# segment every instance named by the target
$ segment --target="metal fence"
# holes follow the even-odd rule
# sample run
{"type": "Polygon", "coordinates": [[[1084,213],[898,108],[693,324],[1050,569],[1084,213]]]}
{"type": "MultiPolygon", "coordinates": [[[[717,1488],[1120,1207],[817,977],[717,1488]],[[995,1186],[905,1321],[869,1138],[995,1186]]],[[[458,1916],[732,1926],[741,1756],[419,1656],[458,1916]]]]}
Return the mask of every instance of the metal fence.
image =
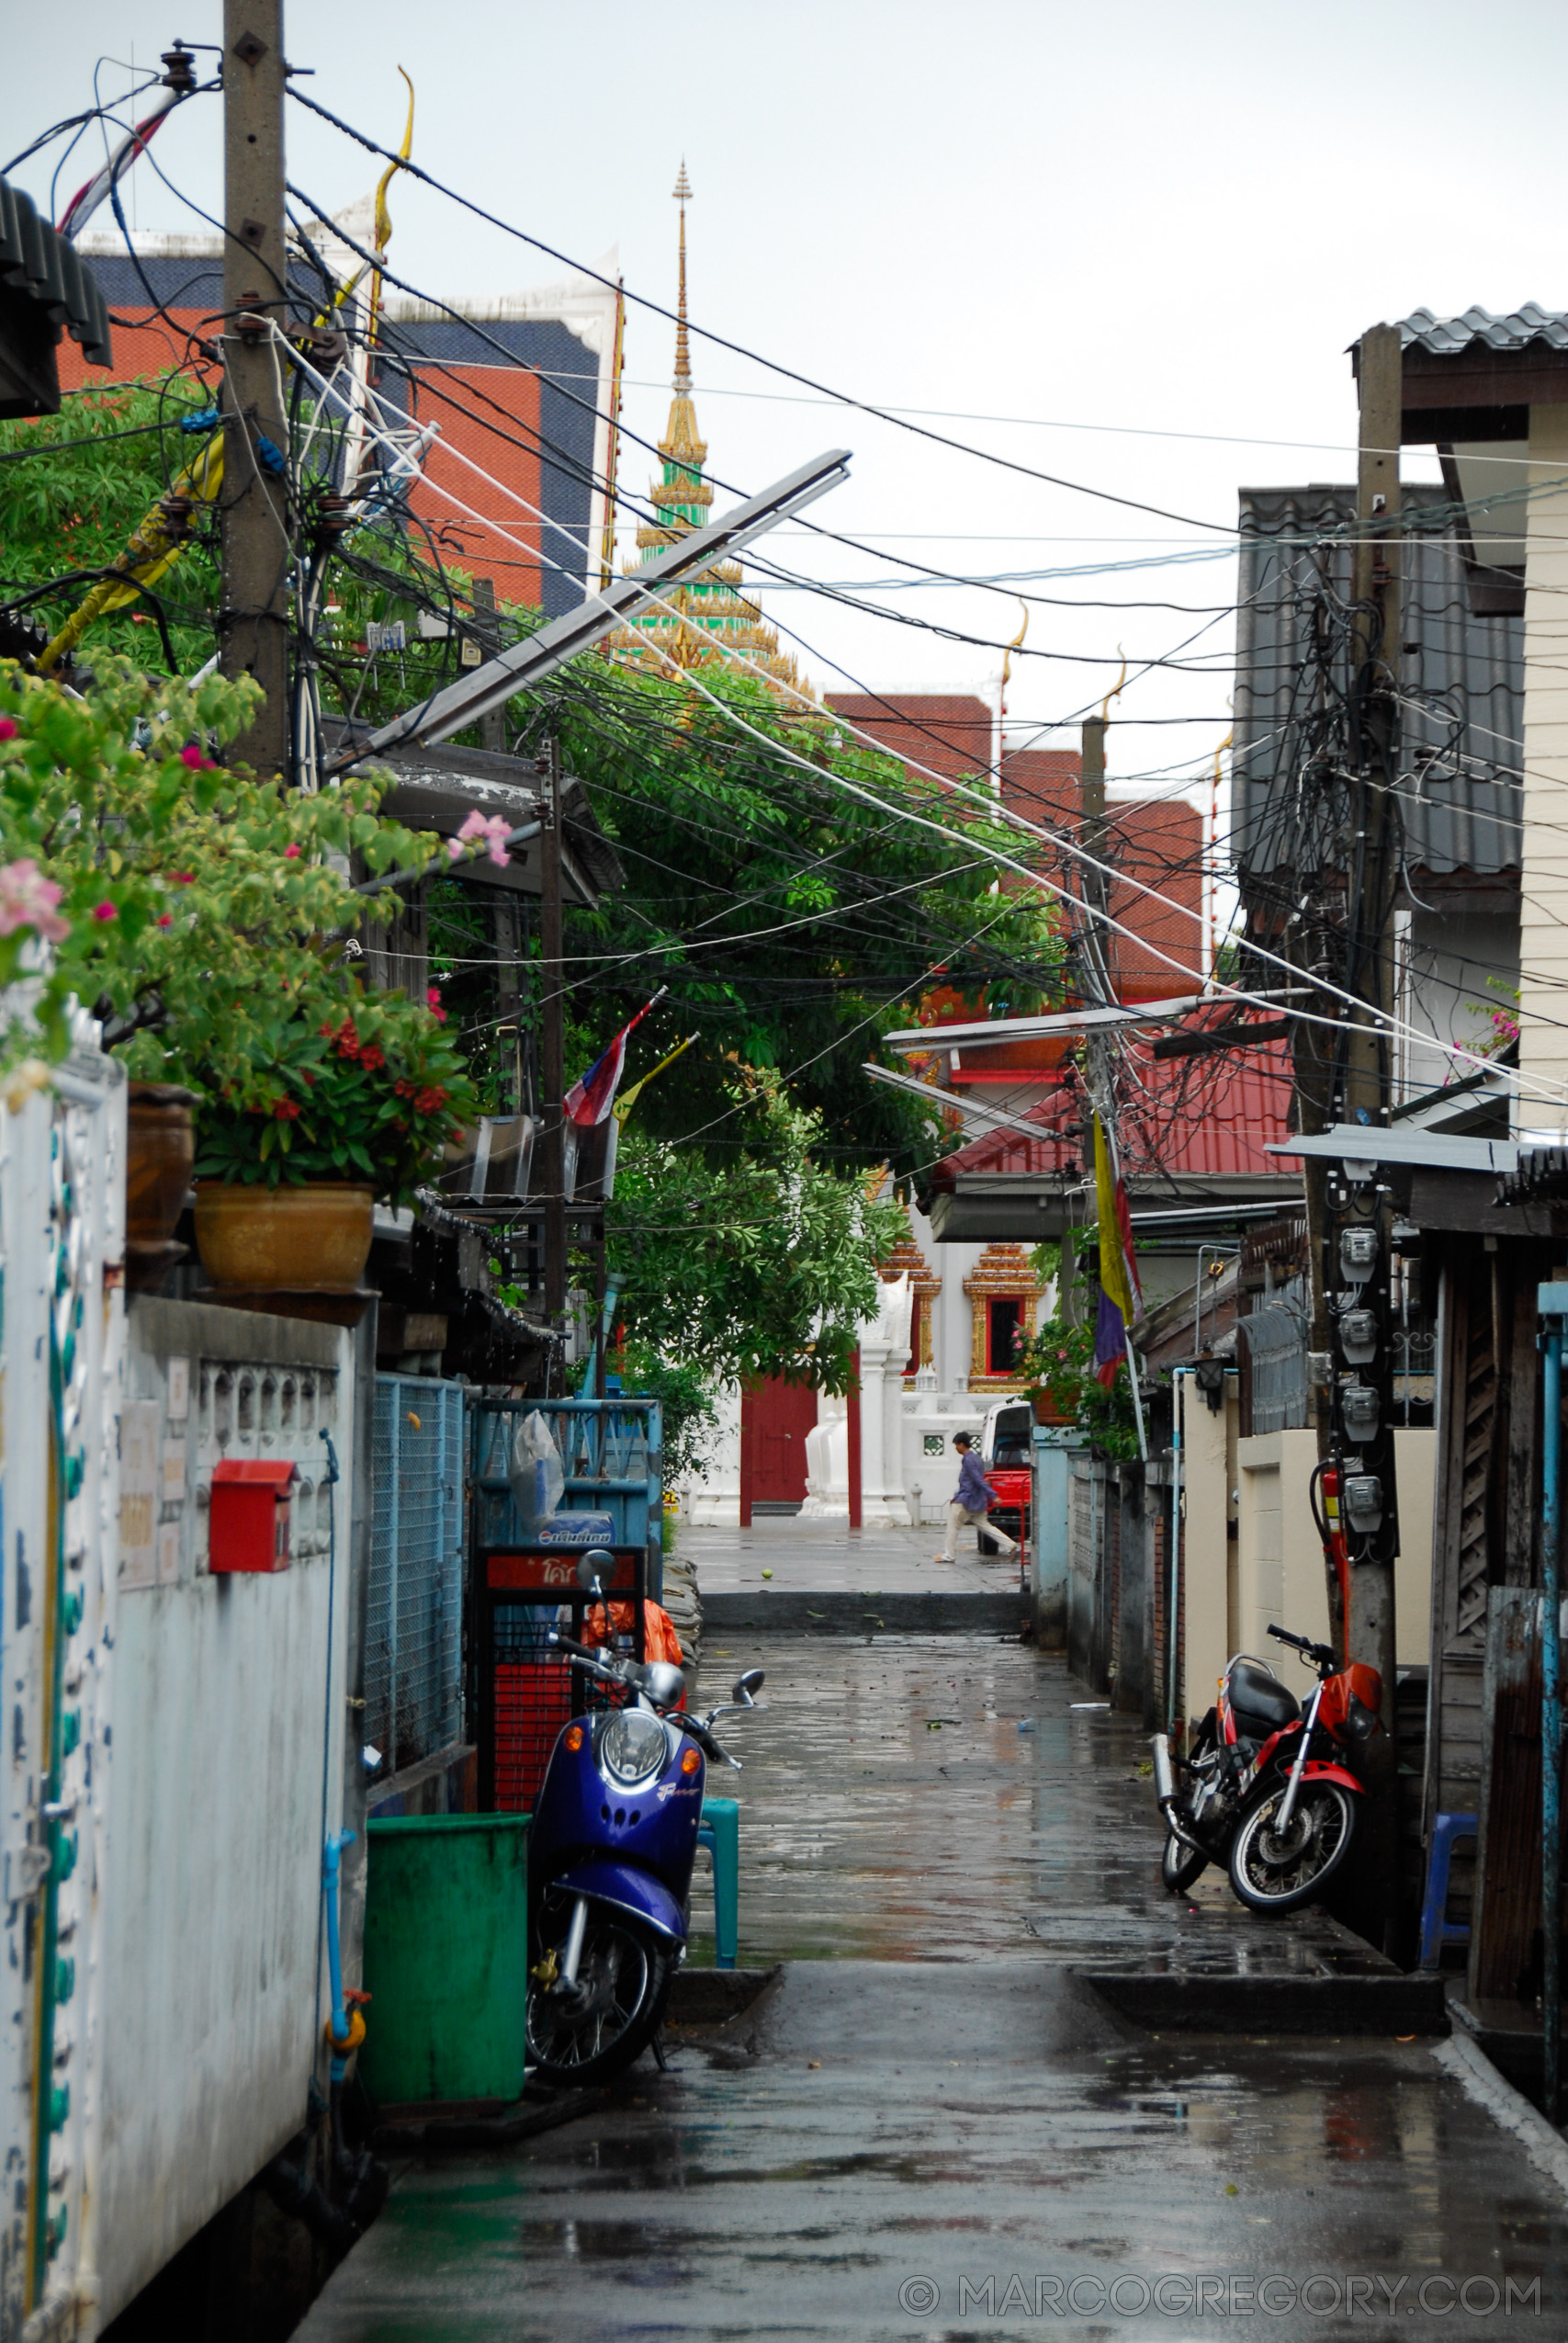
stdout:
{"type": "Polygon", "coordinates": [[[430,1378],[378,1375],[374,1429],[374,1515],[365,1673],[365,1738],[380,1750],[389,1771],[405,1769],[457,1740],[461,1731],[464,1441],[464,1397],[461,1386],[430,1378]]]}

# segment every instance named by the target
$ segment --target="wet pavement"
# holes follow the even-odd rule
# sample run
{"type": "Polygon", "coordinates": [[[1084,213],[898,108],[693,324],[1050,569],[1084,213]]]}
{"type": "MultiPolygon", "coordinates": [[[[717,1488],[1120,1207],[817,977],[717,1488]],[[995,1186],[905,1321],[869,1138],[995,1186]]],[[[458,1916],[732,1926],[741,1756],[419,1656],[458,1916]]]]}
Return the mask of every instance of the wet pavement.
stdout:
{"type": "Polygon", "coordinates": [[[814,1589],[825,1591],[904,1592],[1008,1591],[1019,1584],[1019,1566],[1000,1556],[986,1559],[978,1556],[974,1531],[966,1527],[961,1532],[957,1559],[950,1566],[935,1562],[944,1534],[942,1527],[850,1530],[846,1524],[802,1520],[787,1516],[761,1516],[748,1528],[693,1526],[682,1520],[673,1532],[679,1553],[694,1560],[703,1593],[728,1593],[770,1588],[780,1592],[814,1589]]]}
{"type": "Polygon", "coordinates": [[[489,2162],[472,2158],[404,2172],[378,2226],[341,2269],[299,2333],[310,2343],[606,2343],[612,2337],[811,2339],[1079,2336],[1185,2338],[1262,2314],[1269,2332],[1289,2337],[1499,2332],[1510,2279],[1517,2291],[1506,2330],[1560,2335],[1568,2224],[1561,2194],[1420,2046],[1171,2043],[1131,2033],[1062,1968],[1015,1960],[955,1971],[922,1964],[811,1964],[789,1970],[773,2003],[708,2041],[677,2048],[671,2074],[636,2073],[603,2112],[489,2162]]]}
{"type": "Polygon", "coordinates": [[[766,1668],[765,1709],[730,1725],[746,1772],[713,1782],[742,1801],[741,1961],[788,1964],[754,2009],[722,2027],[671,2030],[671,2073],[642,2064],[590,2115],[506,2153],[407,2164],[378,2224],[344,2264],[299,2332],[305,2343],[591,2343],[591,2338],[962,2338],[1040,2334],[1191,2338],[1247,2317],[1286,2337],[1568,2331],[1568,2200],[1443,2063],[1450,2046],[1389,2040],[1225,2039],[1145,2032],[1117,2015],[1073,1969],[1118,1958],[1146,1967],[1241,1939],[1257,1964],[1304,1957],[1313,1931],[1249,1921],[1211,1873],[1187,1899],[1164,1896],[1142,1731],[1070,1681],[1060,1660],[987,1636],[883,1637],[828,1636],[710,1637],[701,1692],[711,1701],[743,1666],[766,1668]]]}

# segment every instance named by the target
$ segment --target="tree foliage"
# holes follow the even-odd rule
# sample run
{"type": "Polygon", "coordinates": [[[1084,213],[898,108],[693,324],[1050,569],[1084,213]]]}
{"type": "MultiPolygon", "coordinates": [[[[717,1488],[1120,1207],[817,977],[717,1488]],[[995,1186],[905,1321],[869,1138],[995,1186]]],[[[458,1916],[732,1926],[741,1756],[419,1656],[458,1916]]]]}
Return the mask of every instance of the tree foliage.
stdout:
{"type": "MultiPolygon", "coordinates": [[[[83,392],[65,401],[60,415],[37,420],[0,422],[0,581],[8,601],[60,580],[54,590],[28,604],[53,632],[91,588],[90,575],[72,583],[73,573],[95,572],[114,564],[146,515],[204,445],[209,434],[183,432],[181,420],[211,408],[200,385],[169,376],[150,383],[83,392]]],[[[209,657],[220,599],[216,513],[197,505],[181,558],[152,589],[165,615],[176,656],[192,672],[209,657]]],[[[98,621],[82,650],[90,664],[106,651],[120,651],[158,669],[164,665],[151,604],[145,598],[98,621]]]]}
{"type": "Polygon", "coordinates": [[[906,1225],[901,1208],[871,1201],[866,1183],[826,1168],[816,1160],[818,1118],[791,1104],[776,1076],[736,1067],[728,1086],[743,1108],[757,1144],[721,1164],[629,1126],[623,1139],[615,1201],[607,1212],[607,1236],[622,1284],[621,1316],[631,1337],[671,1363],[694,1365],[717,1384],[784,1375],[841,1393],[850,1388],[860,1327],[878,1309],[876,1261],[890,1250],[906,1225]]]}

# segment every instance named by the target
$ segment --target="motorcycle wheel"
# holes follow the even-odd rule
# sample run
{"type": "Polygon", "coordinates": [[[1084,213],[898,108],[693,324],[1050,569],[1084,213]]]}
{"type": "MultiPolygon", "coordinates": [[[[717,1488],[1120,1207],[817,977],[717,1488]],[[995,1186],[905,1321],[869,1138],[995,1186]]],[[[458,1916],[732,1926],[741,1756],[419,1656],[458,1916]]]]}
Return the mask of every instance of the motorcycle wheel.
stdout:
{"type": "Polygon", "coordinates": [[[1230,1851],[1229,1875],[1235,1894],[1245,1906],[1258,1912],[1280,1913],[1293,1910],[1318,1900],[1326,1883],[1343,1862],[1354,1839],[1357,1818],[1355,1803],[1341,1784],[1321,1780],[1303,1783],[1285,1838],[1277,1838],[1270,1827],[1286,1794],[1283,1784],[1268,1792],[1244,1817],[1230,1851]]]}
{"type": "Polygon", "coordinates": [[[1207,1868],[1208,1858],[1189,1847],[1168,1830],[1161,1862],[1162,1884],[1168,1892],[1175,1894],[1185,1892],[1207,1868]]]}
{"type": "MultiPolygon", "coordinates": [[[[674,1973],[676,1949],[668,1941],[627,1915],[591,1904],[577,1974],[578,1986],[570,1996],[556,1996],[530,1973],[525,2009],[528,2063],[544,2081],[585,2087],[604,2083],[631,2066],[649,2044],[663,2018],[674,1973]]],[[[570,1906],[547,1910],[543,1948],[559,1951],[570,1919],[570,1906]]]]}

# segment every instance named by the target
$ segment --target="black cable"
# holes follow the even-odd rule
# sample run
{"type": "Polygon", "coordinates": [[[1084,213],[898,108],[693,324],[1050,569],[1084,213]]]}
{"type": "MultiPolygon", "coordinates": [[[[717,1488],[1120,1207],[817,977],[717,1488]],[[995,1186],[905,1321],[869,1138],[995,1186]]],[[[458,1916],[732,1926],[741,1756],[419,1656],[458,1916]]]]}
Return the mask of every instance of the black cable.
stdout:
{"type": "MultiPolygon", "coordinates": [[[[931,442],[1021,475],[1153,516],[1228,536],[1237,533],[1230,525],[1198,520],[1057,476],[981,449],[844,393],[688,321],[688,330],[701,338],[831,401],[931,442]]],[[[625,292],[608,278],[482,209],[410,161],[393,154],[290,83],[288,94],[371,152],[401,167],[472,214],[610,290],[625,292]]],[[[624,297],[671,323],[679,323],[675,313],[638,293],[624,293],[624,297]]]]}

